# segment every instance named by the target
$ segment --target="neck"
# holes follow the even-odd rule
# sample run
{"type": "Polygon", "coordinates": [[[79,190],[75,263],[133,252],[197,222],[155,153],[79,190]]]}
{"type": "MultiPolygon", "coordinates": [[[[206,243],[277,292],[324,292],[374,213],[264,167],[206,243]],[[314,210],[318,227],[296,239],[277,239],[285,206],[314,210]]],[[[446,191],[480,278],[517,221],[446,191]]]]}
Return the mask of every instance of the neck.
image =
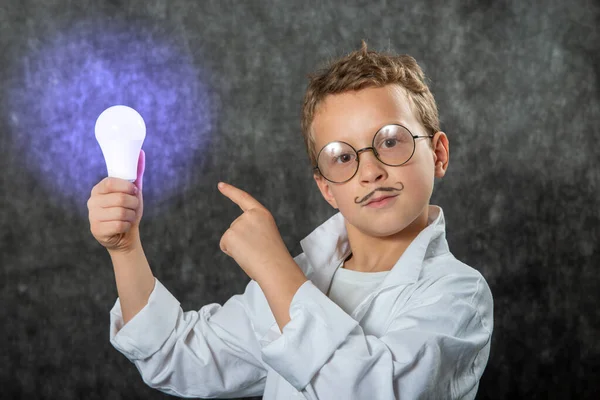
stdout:
{"type": "Polygon", "coordinates": [[[362,272],[378,272],[391,270],[398,260],[418,234],[427,226],[428,216],[428,206],[426,206],[419,216],[410,224],[401,231],[393,235],[384,237],[378,237],[367,234],[346,222],[346,227],[348,234],[348,238],[352,252],[350,256],[344,264],[344,268],[362,272]]]}

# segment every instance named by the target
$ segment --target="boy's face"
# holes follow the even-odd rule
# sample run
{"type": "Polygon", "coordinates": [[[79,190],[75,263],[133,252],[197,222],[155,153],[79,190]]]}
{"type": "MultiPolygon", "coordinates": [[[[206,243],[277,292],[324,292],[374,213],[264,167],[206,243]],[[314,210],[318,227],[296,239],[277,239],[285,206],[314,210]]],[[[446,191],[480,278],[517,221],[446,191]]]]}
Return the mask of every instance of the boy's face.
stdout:
{"type": "MultiPolygon", "coordinates": [[[[448,161],[448,142],[444,132],[437,132],[433,139],[425,138],[415,139],[415,152],[407,163],[395,167],[382,164],[370,150],[359,153],[359,167],[355,176],[345,183],[333,183],[326,180],[319,174],[315,174],[315,180],[325,199],[335,208],[339,209],[349,224],[370,236],[383,237],[393,235],[407,228],[426,210],[433,190],[434,176],[443,177],[448,161]],[[383,196],[396,196],[377,202],[372,201],[383,196]],[[429,140],[433,140],[434,149],[430,145],[429,140]]],[[[387,124],[399,124],[409,129],[413,135],[428,136],[425,129],[413,114],[405,90],[396,84],[377,88],[368,88],[357,91],[327,96],[318,109],[312,124],[317,153],[330,142],[341,141],[348,143],[357,150],[372,146],[374,134],[387,124]]]]}

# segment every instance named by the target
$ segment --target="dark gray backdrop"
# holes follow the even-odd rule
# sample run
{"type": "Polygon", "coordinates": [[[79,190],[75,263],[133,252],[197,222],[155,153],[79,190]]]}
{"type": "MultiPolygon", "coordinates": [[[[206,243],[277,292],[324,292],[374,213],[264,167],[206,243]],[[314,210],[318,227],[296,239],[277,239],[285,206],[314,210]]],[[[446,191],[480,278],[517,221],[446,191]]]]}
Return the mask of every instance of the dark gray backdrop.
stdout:
{"type": "MultiPolygon", "coordinates": [[[[11,65],[26,52],[27,44],[56,33],[81,18],[118,18],[170,33],[174,41],[181,41],[197,67],[209,71],[208,81],[219,112],[207,153],[190,162],[185,182],[164,201],[148,199],[145,208],[160,210],[142,223],[143,242],[155,275],[177,296],[185,309],[196,309],[209,302],[221,302],[244,289],[248,279],[240,268],[218,250],[219,238],[240,211],[217,193],[216,184],[221,178],[246,189],[270,209],[292,254],[300,252],[298,241],[333,213],[322,199],[312,181],[300,135],[299,116],[306,75],[327,59],[358,48],[362,38],[373,48],[411,54],[419,61],[429,78],[440,110],[442,127],[450,139],[451,160],[447,176],[437,184],[432,202],[443,207],[447,216],[449,245],[455,256],[484,273],[495,298],[495,325],[491,357],[480,387],[478,399],[591,398],[600,391],[599,288],[598,165],[600,9],[594,1],[433,1],[405,2],[376,1],[320,3],[315,1],[279,2],[185,1],[1,0],[0,11],[0,103],[5,107],[14,78],[11,65]]],[[[108,312],[117,295],[107,253],[92,239],[85,213],[45,199],[52,195],[39,176],[24,169],[9,144],[18,133],[5,109],[0,111],[0,352],[0,398],[97,399],[156,399],[168,397],[145,386],[134,367],[108,343],[108,312]]],[[[160,161],[148,159],[148,185],[161,185],[151,176],[160,161]]]]}

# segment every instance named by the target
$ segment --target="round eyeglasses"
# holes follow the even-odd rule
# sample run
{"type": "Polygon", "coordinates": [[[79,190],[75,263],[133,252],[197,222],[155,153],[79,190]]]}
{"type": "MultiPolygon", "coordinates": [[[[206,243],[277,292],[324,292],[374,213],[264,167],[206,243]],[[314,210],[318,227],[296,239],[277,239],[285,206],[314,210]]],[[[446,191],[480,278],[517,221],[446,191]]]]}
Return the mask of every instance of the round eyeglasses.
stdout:
{"type": "Polygon", "coordinates": [[[435,135],[420,136],[414,135],[403,125],[391,124],[383,127],[377,131],[372,140],[372,146],[356,150],[348,143],[340,141],[335,141],[328,144],[319,151],[317,158],[317,165],[314,169],[320,173],[327,180],[334,183],[343,183],[348,181],[356,175],[359,167],[359,155],[368,150],[372,150],[376,158],[382,163],[389,166],[400,166],[406,163],[412,158],[416,147],[415,142],[417,138],[431,138],[435,135]]]}

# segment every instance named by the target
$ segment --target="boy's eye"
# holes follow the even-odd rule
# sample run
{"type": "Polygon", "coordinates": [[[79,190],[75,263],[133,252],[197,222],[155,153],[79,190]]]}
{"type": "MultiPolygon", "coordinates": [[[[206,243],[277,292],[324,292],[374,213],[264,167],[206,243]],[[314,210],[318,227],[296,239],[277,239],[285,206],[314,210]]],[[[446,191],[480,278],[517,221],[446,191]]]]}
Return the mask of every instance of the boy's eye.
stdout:
{"type": "Polygon", "coordinates": [[[385,148],[391,148],[397,145],[398,141],[397,139],[393,138],[389,138],[385,140],[384,139],[383,146],[385,148]]]}
{"type": "Polygon", "coordinates": [[[349,153],[344,153],[334,158],[334,162],[339,164],[343,164],[351,162],[354,160],[354,155],[353,155],[349,153]]]}

